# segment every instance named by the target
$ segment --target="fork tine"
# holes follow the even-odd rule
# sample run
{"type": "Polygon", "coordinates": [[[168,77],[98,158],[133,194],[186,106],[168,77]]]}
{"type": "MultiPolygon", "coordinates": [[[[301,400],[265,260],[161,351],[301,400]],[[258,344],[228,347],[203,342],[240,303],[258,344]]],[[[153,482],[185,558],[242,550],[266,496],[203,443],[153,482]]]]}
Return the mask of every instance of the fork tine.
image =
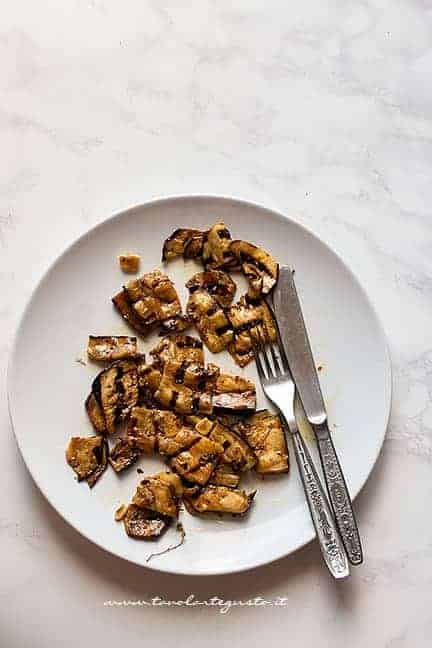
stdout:
{"type": "Polygon", "coordinates": [[[273,362],[276,376],[279,377],[283,374],[282,373],[277,356],[272,343],[270,343],[270,350],[272,357],[273,362]]]}
{"type": "Polygon", "coordinates": [[[290,372],[289,366],[283,346],[279,330],[276,326],[277,331],[276,340],[275,344],[276,344],[278,350],[282,365],[282,374],[284,374],[288,372],[290,372]]]}

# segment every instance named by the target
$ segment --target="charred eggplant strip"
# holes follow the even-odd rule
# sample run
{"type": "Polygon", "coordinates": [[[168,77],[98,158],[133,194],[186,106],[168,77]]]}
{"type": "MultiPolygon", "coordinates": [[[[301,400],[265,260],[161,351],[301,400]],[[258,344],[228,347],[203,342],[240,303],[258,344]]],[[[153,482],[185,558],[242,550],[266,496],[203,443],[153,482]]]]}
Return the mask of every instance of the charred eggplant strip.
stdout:
{"type": "Polygon", "coordinates": [[[253,358],[253,346],[252,329],[258,328],[264,340],[268,342],[276,340],[276,330],[272,314],[265,301],[261,299],[256,300],[252,300],[245,295],[234,305],[228,309],[227,314],[234,331],[234,339],[228,346],[228,350],[238,365],[242,367],[246,366],[253,358]]]}
{"type": "Polygon", "coordinates": [[[179,502],[183,491],[181,481],[178,476],[168,472],[163,472],[147,478],[143,479],[137,488],[131,503],[141,508],[147,509],[168,517],[177,517],[179,509],[179,502]]]}
{"type": "Polygon", "coordinates": [[[156,365],[162,367],[167,361],[172,360],[180,362],[189,362],[204,365],[204,355],[202,342],[198,339],[188,335],[174,335],[162,339],[159,343],[150,353],[153,358],[156,365]]]}
{"type": "Polygon", "coordinates": [[[195,258],[201,256],[204,238],[206,233],[200,230],[192,229],[179,228],[172,233],[164,242],[162,253],[162,261],[169,261],[178,256],[182,256],[185,258],[195,258]]]}
{"type": "Polygon", "coordinates": [[[223,269],[235,269],[241,267],[238,261],[231,249],[232,238],[230,233],[223,222],[218,222],[211,227],[206,236],[203,244],[202,257],[203,263],[206,270],[223,269]]]}
{"type": "Polygon", "coordinates": [[[143,336],[147,335],[149,328],[145,321],[140,317],[130,303],[129,303],[126,291],[124,289],[116,294],[112,299],[113,304],[126,322],[136,331],[143,336]]]}
{"type": "Polygon", "coordinates": [[[278,264],[272,256],[264,250],[250,243],[239,240],[231,241],[230,250],[241,266],[243,272],[250,283],[249,296],[253,298],[257,298],[270,292],[276,284],[278,278],[279,268],[278,264]]]}
{"type": "Polygon", "coordinates": [[[236,488],[240,481],[240,475],[236,473],[231,465],[220,462],[216,467],[209,481],[209,485],[210,484],[221,486],[225,486],[231,488],[236,488]]]}
{"type": "Polygon", "coordinates": [[[104,415],[101,407],[98,401],[92,392],[87,398],[85,402],[85,407],[87,414],[94,429],[98,434],[106,434],[106,424],[104,415]]]}
{"type": "Polygon", "coordinates": [[[118,422],[126,419],[129,414],[131,409],[137,404],[139,396],[137,365],[133,360],[124,360],[116,362],[106,369],[99,373],[93,383],[92,391],[102,409],[106,424],[106,429],[108,433],[113,433],[118,422]]]}
{"type": "Polygon", "coordinates": [[[214,297],[204,290],[200,289],[192,293],[189,298],[187,305],[187,314],[189,318],[194,324],[202,340],[211,352],[217,353],[225,349],[233,341],[233,327],[223,309],[214,297]]]}
{"type": "Polygon", "coordinates": [[[136,447],[136,445],[128,438],[121,438],[110,452],[108,460],[113,469],[118,473],[129,467],[135,463],[141,455],[142,451],[136,447]]]}
{"type": "Polygon", "coordinates": [[[246,472],[252,469],[256,463],[256,458],[253,452],[247,443],[238,435],[234,431],[223,425],[219,421],[215,421],[213,426],[208,434],[208,438],[222,446],[223,450],[220,461],[226,464],[230,465],[235,473],[239,473],[246,472]]]}
{"type": "Polygon", "coordinates": [[[207,483],[220,457],[223,453],[223,447],[219,444],[205,437],[202,437],[189,448],[172,458],[170,462],[170,467],[187,481],[196,484],[203,485],[207,483]]]}
{"type": "Polygon", "coordinates": [[[90,336],[88,341],[87,354],[91,360],[104,362],[109,361],[113,361],[136,357],[137,353],[137,341],[136,337],[122,336],[90,336]]]}
{"type": "Polygon", "coordinates": [[[275,474],[284,473],[289,471],[289,457],[286,436],[279,416],[273,414],[267,410],[263,410],[240,422],[234,428],[237,433],[242,436],[254,452],[257,458],[256,471],[261,474],[275,474]]]}
{"type": "Polygon", "coordinates": [[[205,272],[200,272],[194,275],[186,284],[187,287],[191,294],[201,289],[204,290],[213,296],[222,307],[228,307],[232,302],[236,289],[235,283],[227,273],[219,270],[213,270],[205,272]]]}
{"type": "Polygon", "coordinates": [[[250,507],[253,499],[255,495],[255,491],[248,494],[243,490],[232,489],[224,486],[209,485],[202,489],[197,496],[185,498],[185,503],[190,513],[208,513],[206,512],[228,513],[237,516],[242,516],[246,514],[250,507]]]}
{"type": "Polygon", "coordinates": [[[107,450],[106,443],[102,436],[89,437],[91,438],[76,437],[72,437],[69,442],[66,451],[66,460],[78,476],[78,481],[87,480],[91,488],[106,468],[107,450]],[[95,474],[94,479],[90,478],[95,474]]]}
{"type": "Polygon", "coordinates": [[[159,387],[154,396],[156,400],[164,407],[182,414],[191,414],[199,412],[204,413],[211,413],[212,409],[211,394],[204,392],[207,379],[207,375],[206,371],[202,365],[175,361],[167,361],[164,366],[162,377],[159,387]]]}
{"type": "Polygon", "coordinates": [[[214,387],[214,393],[212,397],[212,404],[215,409],[219,409],[228,410],[233,412],[238,411],[238,412],[253,411],[256,409],[256,392],[254,383],[245,378],[238,376],[233,376],[229,374],[221,373],[217,378],[214,387]]]}
{"type": "Polygon", "coordinates": [[[168,527],[171,523],[171,518],[159,514],[149,510],[141,508],[133,504],[130,504],[123,519],[124,528],[127,535],[135,539],[142,539],[147,540],[159,537],[168,527]]]}

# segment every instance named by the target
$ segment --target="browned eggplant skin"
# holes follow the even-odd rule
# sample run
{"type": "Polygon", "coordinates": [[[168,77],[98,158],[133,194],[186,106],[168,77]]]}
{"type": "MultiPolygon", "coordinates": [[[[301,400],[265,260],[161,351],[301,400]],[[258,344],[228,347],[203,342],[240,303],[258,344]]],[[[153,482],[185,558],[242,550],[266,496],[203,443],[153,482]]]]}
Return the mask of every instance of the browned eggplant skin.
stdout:
{"type": "Polygon", "coordinates": [[[93,393],[90,393],[85,402],[85,408],[89,419],[95,431],[99,434],[106,434],[106,422],[104,416],[103,411],[98,401],[93,393]]]}
{"type": "Polygon", "coordinates": [[[178,228],[165,240],[162,251],[162,261],[166,262],[178,256],[183,256],[186,258],[193,258],[201,256],[204,237],[206,233],[200,230],[183,228],[178,228]]]}
{"type": "Polygon", "coordinates": [[[87,438],[81,437],[72,437],[69,441],[66,451],[66,458],[67,462],[76,473],[79,481],[86,480],[90,488],[93,487],[106,468],[107,462],[108,447],[106,442],[101,435],[87,438]]]}
{"type": "Polygon", "coordinates": [[[92,386],[92,392],[101,408],[105,419],[107,433],[110,434],[114,432],[118,422],[127,418],[131,410],[138,402],[139,394],[137,364],[134,359],[116,361],[99,373],[94,380],[92,386]]]}

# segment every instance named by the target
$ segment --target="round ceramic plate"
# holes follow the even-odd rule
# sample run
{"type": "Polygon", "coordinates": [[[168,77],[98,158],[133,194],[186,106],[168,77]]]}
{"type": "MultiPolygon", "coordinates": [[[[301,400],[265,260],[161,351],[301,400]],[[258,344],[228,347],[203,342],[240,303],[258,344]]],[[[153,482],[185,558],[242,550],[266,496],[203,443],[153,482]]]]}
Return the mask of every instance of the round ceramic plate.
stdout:
{"type": "MultiPolygon", "coordinates": [[[[39,488],[61,516],[86,537],[109,552],[141,565],[167,572],[200,575],[236,572],[261,565],[289,554],[315,537],[290,445],[291,467],[289,474],[263,479],[248,474],[242,487],[258,491],[248,516],[242,519],[196,518],[184,511],[180,514],[187,536],[182,547],[146,561],[151,552],[160,551],[179,540],[174,527],[156,542],[135,541],[125,535],[122,524],[114,522],[114,512],[121,503],[129,502],[139,480],[138,467],[148,475],[165,467],[159,457],[144,457],[132,468],[118,476],[109,468],[92,491],[85,482],[77,483],[64,455],[69,436],[88,436],[93,433],[82,406],[99,367],[90,362],[84,365],[76,360],[84,357],[88,335],[133,334],[112,307],[111,298],[126,280],[117,263],[117,255],[128,250],[141,254],[141,272],[159,267],[163,240],[177,227],[184,226],[205,229],[216,220],[224,220],[234,238],[249,240],[269,250],[279,262],[293,266],[316,361],[321,367],[320,376],[334,440],[352,496],[358,495],[376,461],[383,441],[389,414],[391,395],[391,370],[384,334],[369,300],[354,276],[340,258],[313,234],[286,217],[255,204],[220,197],[196,196],[157,200],[118,214],[86,233],[59,257],[36,288],[21,320],[11,354],[8,378],[10,410],[17,441],[27,466],[39,488]]],[[[178,259],[166,266],[185,304],[185,282],[199,267],[195,262],[178,259]]],[[[207,359],[238,375],[242,373],[226,352],[213,356],[207,351],[207,359]]],[[[257,382],[258,408],[269,407],[257,381],[255,367],[250,365],[242,371],[257,382]]],[[[303,421],[300,427],[316,458],[312,433],[303,421]]],[[[140,341],[141,350],[148,352],[158,338],[153,337],[140,341]]]]}

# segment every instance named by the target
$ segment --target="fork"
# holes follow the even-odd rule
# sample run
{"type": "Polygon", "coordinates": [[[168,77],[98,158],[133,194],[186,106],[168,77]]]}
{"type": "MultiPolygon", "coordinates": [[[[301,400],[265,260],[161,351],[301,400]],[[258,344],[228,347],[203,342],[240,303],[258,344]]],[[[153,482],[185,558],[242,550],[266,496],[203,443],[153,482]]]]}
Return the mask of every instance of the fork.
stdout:
{"type": "Polygon", "coordinates": [[[331,574],[337,579],[346,578],[349,574],[349,566],[346,552],[333,517],[330,505],[307,447],[298,429],[294,411],[295,387],[281,343],[279,338],[267,344],[259,328],[255,327],[252,332],[254,341],[253,350],[259,378],[265,395],[279,411],[285,428],[290,432],[293,441],[297,463],[312,519],[317,535],[324,560],[331,574]]]}

